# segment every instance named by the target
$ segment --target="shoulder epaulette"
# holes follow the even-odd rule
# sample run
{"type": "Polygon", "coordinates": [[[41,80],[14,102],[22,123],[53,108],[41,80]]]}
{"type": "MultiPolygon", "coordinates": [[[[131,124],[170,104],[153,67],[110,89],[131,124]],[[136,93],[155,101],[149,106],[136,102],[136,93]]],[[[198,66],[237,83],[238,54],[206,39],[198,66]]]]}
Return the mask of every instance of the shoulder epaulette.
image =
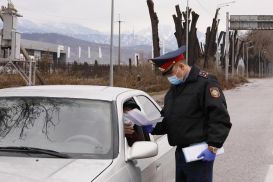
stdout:
{"type": "Polygon", "coordinates": [[[208,79],[209,73],[205,71],[200,71],[199,74],[199,76],[204,78],[208,79]]]}

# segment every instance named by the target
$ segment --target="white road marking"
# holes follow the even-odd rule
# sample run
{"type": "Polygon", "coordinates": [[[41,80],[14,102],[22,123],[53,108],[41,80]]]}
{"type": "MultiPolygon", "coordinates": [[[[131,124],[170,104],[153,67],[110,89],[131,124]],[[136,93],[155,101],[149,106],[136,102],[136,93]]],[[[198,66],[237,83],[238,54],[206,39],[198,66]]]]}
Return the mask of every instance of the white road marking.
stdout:
{"type": "Polygon", "coordinates": [[[268,171],[264,182],[272,182],[273,180],[273,165],[270,165],[268,171]]]}

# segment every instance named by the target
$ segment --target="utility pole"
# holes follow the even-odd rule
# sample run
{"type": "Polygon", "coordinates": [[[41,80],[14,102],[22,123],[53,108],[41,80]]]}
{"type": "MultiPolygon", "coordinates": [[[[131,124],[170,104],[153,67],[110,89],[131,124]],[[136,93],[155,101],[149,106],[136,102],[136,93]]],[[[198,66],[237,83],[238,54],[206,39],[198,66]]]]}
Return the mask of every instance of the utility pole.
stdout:
{"type": "Polygon", "coordinates": [[[36,73],[35,75],[37,68],[37,61],[35,61],[34,64],[34,69],[33,80],[32,84],[35,85],[36,85],[36,73]]]}
{"type": "Polygon", "coordinates": [[[167,52],[165,51],[166,49],[165,45],[165,41],[164,38],[162,42],[163,46],[162,44],[163,49],[162,50],[162,55],[163,55],[167,52]]]}
{"type": "Polygon", "coordinates": [[[121,61],[121,23],[124,21],[121,21],[120,17],[120,13],[119,15],[119,20],[117,21],[119,24],[119,40],[118,55],[118,64],[120,67],[121,61]]]}
{"type": "Polygon", "coordinates": [[[235,32],[233,32],[232,41],[232,77],[234,77],[234,70],[235,56],[235,32]]]}
{"type": "MultiPolygon", "coordinates": [[[[216,34],[216,41],[217,45],[216,60],[216,70],[218,70],[218,68],[220,60],[220,54],[218,48],[219,50],[219,47],[220,41],[218,45],[218,42],[219,37],[218,33],[218,29],[217,27],[216,34]]],[[[232,2],[229,2],[217,4],[217,7],[216,12],[218,13],[217,16],[218,17],[220,9],[224,7],[230,6],[231,3],[235,3],[235,1],[230,1],[232,2]]]]}
{"type": "MultiPolygon", "coordinates": [[[[188,64],[189,54],[188,56],[189,50],[188,46],[189,48],[189,0],[187,0],[186,13],[186,19],[187,17],[186,24],[186,64],[188,64]]],[[[182,4],[184,2],[181,0],[182,4]]]]}
{"type": "MultiPolygon", "coordinates": [[[[218,70],[218,68],[220,60],[220,59],[219,47],[220,41],[218,45],[218,41],[219,37],[218,32],[218,28],[217,26],[216,35],[216,66],[215,67],[217,72],[218,70]]],[[[216,12],[218,13],[217,16],[218,17],[220,9],[220,8],[221,7],[217,8],[216,12]]]]}
{"type": "Polygon", "coordinates": [[[263,56],[261,68],[261,76],[264,77],[266,76],[266,71],[265,73],[266,69],[266,59],[265,54],[267,54],[267,51],[265,50],[263,50],[262,53],[263,56]]]}
{"type": "MultiPolygon", "coordinates": [[[[243,43],[243,56],[242,54],[243,59],[242,57],[244,64],[245,62],[245,42],[241,42],[243,43]]],[[[246,64],[243,75],[244,77],[245,73],[246,72],[249,72],[245,70],[247,69],[247,65],[246,64]]],[[[238,67],[237,65],[237,69],[238,71],[238,67]]],[[[239,50],[238,53],[239,55],[239,50]]],[[[239,44],[239,43],[238,42],[238,44],[239,44]]],[[[237,73],[237,75],[238,75],[238,74],[237,73]]]]}
{"type": "Polygon", "coordinates": [[[258,65],[259,69],[259,79],[261,77],[261,73],[260,72],[261,68],[260,67],[261,55],[261,51],[259,49],[259,63],[258,61],[259,67],[258,65]]]}
{"type": "MultiPolygon", "coordinates": [[[[236,2],[237,1],[230,1],[228,2],[217,4],[218,14],[219,14],[220,9],[224,7],[230,6],[232,4],[236,2]]],[[[217,45],[216,59],[217,69],[220,61],[220,56],[218,50],[218,29],[217,27],[216,35],[217,45]]],[[[226,80],[228,80],[228,73],[226,73],[226,80]]],[[[229,41],[229,36],[227,40],[226,38],[226,43],[228,39],[229,41]]],[[[229,27],[229,24],[226,26],[229,27]]],[[[226,44],[227,46],[227,43],[226,44]]]]}
{"type": "Polygon", "coordinates": [[[246,52],[247,50],[247,54],[246,57],[247,55],[246,68],[246,77],[249,78],[249,55],[248,51],[249,49],[254,47],[255,46],[253,46],[247,47],[247,48],[246,52]]]}
{"type": "Polygon", "coordinates": [[[229,12],[227,12],[226,15],[226,31],[225,46],[225,55],[226,53],[225,58],[225,80],[228,81],[229,65],[229,12]]]}
{"type": "Polygon", "coordinates": [[[188,52],[189,48],[188,50],[189,44],[189,0],[187,0],[187,4],[186,11],[187,16],[185,17],[187,17],[186,28],[186,64],[188,64],[188,62],[189,54],[188,56],[189,50],[188,52]]]}
{"type": "Polygon", "coordinates": [[[110,48],[110,75],[109,86],[113,87],[113,33],[114,29],[113,31],[114,27],[114,0],[111,0],[111,33],[110,48]]]}

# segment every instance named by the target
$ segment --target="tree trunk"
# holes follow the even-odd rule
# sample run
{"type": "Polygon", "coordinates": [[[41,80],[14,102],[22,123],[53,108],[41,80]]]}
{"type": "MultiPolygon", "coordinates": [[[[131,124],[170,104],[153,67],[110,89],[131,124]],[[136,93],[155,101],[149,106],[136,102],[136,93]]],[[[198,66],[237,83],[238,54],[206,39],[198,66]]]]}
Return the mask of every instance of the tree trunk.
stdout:
{"type": "Polygon", "coordinates": [[[204,46],[202,42],[201,43],[200,47],[201,51],[201,54],[204,55],[204,46]]]}
{"type": "MultiPolygon", "coordinates": [[[[189,53],[188,60],[189,65],[191,65],[195,64],[196,60],[200,57],[202,53],[200,52],[202,51],[200,47],[199,42],[197,35],[197,30],[196,25],[199,18],[199,15],[190,9],[189,10],[189,20],[190,18],[190,14],[192,18],[192,21],[189,21],[189,53]]],[[[181,11],[179,7],[179,5],[178,5],[174,8],[176,8],[176,15],[173,15],[173,18],[175,25],[176,32],[174,34],[176,38],[178,47],[181,47],[182,45],[186,45],[186,34],[187,30],[186,29],[187,25],[186,24],[187,20],[187,16],[186,11],[185,11],[181,13],[181,11]],[[183,18],[185,20],[183,24],[182,22],[183,18]]]]}
{"type": "Polygon", "coordinates": [[[208,62],[209,52],[209,48],[210,42],[209,44],[210,39],[211,29],[210,27],[207,27],[206,36],[206,40],[204,48],[205,52],[204,63],[203,67],[206,68],[208,67],[208,62]]]}
{"type": "MultiPolygon", "coordinates": [[[[173,18],[175,25],[176,32],[174,34],[177,40],[178,47],[181,47],[182,45],[186,45],[186,25],[187,19],[186,12],[182,12],[181,14],[181,11],[179,7],[179,5],[177,5],[178,6],[175,6],[177,15],[173,15],[173,18]],[[183,19],[184,17],[184,23],[182,23],[183,19]]],[[[191,10],[190,8],[189,11],[189,15],[190,17],[191,10]]],[[[189,20],[189,24],[190,26],[190,22],[189,20]]]]}
{"type": "Polygon", "coordinates": [[[160,56],[160,43],[158,29],[159,20],[157,15],[154,10],[154,4],[153,0],[147,0],[147,3],[149,11],[151,21],[152,31],[153,47],[154,57],[156,57],[160,56]]]}
{"type": "Polygon", "coordinates": [[[181,11],[179,7],[179,5],[177,5],[175,6],[177,15],[178,16],[174,15],[173,14],[173,18],[175,26],[176,32],[174,34],[176,38],[178,47],[181,47],[183,44],[184,46],[186,41],[184,37],[185,31],[185,30],[182,25],[182,15],[181,11]]]}
{"type": "Polygon", "coordinates": [[[230,73],[232,70],[232,52],[233,40],[234,32],[230,32],[229,35],[229,43],[230,41],[229,50],[229,66],[228,64],[229,68],[230,73]]]}
{"type": "Polygon", "coordinates": [[[217,43],[218,47],[221,41],[221,39],[224,39],[223,35],[224,37],[225,33],[224,31],[223,31],[221,31],[217,41],[217,43]]]}
{"type": "Polygon", "coordinates": [[[226,33],[222,31],[220,35],[220,37],[222,33],[223,41],[221,45],[221,52],[220,57],[221,65],[224,70],[225,66],[225,55],[226,57],[225,48],[225,39],[226,33]]]}
{"type": "MultiPolygon", "coordinates": [[[[188,64],[191,65],[195,64],[196,60],[204,54],[203,48],[202,44],[200,47],[199,41],[197,35],[197,30],[196,25],[199,18],[199,15],[190,9],[189,10],[189,19],[191,19],[192,20],[188,22],[189,24],[188,29],[189,27],[189,40],[188,51],[189,49],[188,56],[188,64]]],[[[186,31],[187,25],[187,12],[185,11],[181,12],[181,11],[179,5],[175,6],[176,10],[176,15],[173,15],[173,18],[175,25],[176,32],[174,34],[176,38],[178,47],[182,47],[180,46],[186,45],[186,36],[187,29],[186,31]],[[185,21],[182,23],[183,19],[185,21]]]]}
{"type": "Polygon", "coordinates": [[[219,9],[219,7],[216,11],[215,16],[213,20],[211,28],[209,26],[207,30],[206,40],[205,53],[204,68],[208,68],[208,60],[210,56],[214,56],[217,50],[216,37],[216,33],[218,29],[219,20],[217,20],[219,9]]]}
{"type": "MultiPolygon", "coordinates": [[[[239,62],[240,58],[243,58],[243,54],[242,51],[244,43],[245,42],[241,42],[239,49],[237,52],[238,53],[234,55],[236,55],[235,66],[236,70],[237,69],[239,62]]],[[[238,45],[239,41],[238,40],[240,39],[237,39],[236,44],[237,45],[238,45]]],[[[247,65],[245,63],[245,59],[242,61],[244,61],[244,65],[247,65]]],[[[236,46],[234,46],[236,47],[238,46],[236,46]]]]}
{"type": "Polygon", "coordinates": [[[196,53],[198,56],[198,58],[202,57],[201,47],[198,39],[197,32],[197,27],[195,31],[196,33],[195,32],[196,37],[195,41],[196,49],[196,53]]]}
{"type": "Polygon", "coordinates": [[[190,66],[191,65],[195,64],[195,62],[197,58],[197,56],[199,53],[196,54],[196,50],[198,49],[199,42],[197,46],[196,44],[197,34],[196,35],[197,31],[196,26],[199,16],[198,14],[193,11],[191,14],[192,14],[192,20],[191,27],[189,35],[189,58],[188,62],[190,66]]]}

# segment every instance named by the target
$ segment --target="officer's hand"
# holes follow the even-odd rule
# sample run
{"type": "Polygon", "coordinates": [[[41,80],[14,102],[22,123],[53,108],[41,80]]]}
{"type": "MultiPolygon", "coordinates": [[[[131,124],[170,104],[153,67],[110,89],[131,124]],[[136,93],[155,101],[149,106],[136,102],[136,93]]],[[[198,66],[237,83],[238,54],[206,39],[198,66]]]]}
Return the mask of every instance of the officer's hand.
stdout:
{"type": "Polygon", "coordinates": [[[131,123],[127,123],[129,124],[124,124],[124,133],[127,134],[133,134],[135,132],[133,126],[135,125],[131,123]]]}
{"type": "Polygon", "coordinates": [[[213,153],[209,150],[207,149],[203,151],[197,158],[202,158],[203,161],[214,161],[216,156],[217,155],[213,153]]]}
{"type": "Polygon", "coordinates": [[[145,133],[151,133],[152,132],[154,128],[153,129],[153,125],[145,125],[147,126],[143,126],[143,129],[145,133]]]}

